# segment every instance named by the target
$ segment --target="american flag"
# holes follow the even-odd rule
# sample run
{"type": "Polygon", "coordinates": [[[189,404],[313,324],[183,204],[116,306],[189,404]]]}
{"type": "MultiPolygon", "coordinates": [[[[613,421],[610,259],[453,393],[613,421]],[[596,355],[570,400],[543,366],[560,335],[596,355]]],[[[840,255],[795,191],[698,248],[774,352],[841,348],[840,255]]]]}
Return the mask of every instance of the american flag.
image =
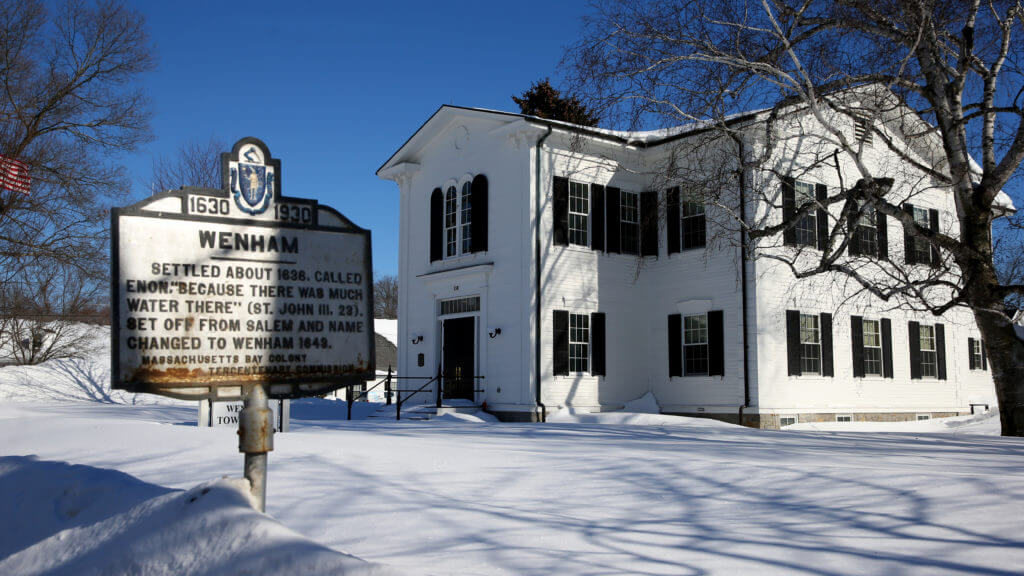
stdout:
{"type": "Polygon", "coordinates": [[[28,194],[30,189],[31,178],[29,172],[29,166],[25,163],[15,159],[0,155],[0,188],[28,194]]]}

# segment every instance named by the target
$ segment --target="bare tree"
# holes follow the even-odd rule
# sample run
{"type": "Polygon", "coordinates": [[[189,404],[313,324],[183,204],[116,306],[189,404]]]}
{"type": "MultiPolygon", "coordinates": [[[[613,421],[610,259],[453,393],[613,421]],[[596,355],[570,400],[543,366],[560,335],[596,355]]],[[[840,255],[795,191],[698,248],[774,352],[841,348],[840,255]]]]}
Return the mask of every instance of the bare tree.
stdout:
{"type": "Polygon", "coordinates": [[[750,240],[748,256],[775,260],[799,278],[825,277],[904,308],[941,314],[956,307],[970,309],[987,344],[1005,435],[1024,435],[1024,343],[1015,336],[1005,304],[1020,301],[1024,284],[998,272],[994,259],[993,220],[1006,214],[1004,190],[1024,159],[1024,71],[1021,67],[1024,7],[1019,0],[770,0],[670,1],[606,0],[586,23],[583,38],[565,57],[576,91],[604,116],[632,126],[701,122],[701,135],[680,141],[657,170],[667,185],[681,185],[699,193],[750,240]],[[858,245],[860,226],[878,212],[902,225],[909,245],[932,265],[909,265],[894,258],[866,257],[858,245]],[[844,182],[837,193],[788,206],[779,191],[786,177],[831,169],[844,182]],[[934,227],[902,209],[906,202],[938,189],[955,200],[955,217],[934,227]],[[794,250],[783,241],[807,215],[821,213],[828,225],[820,249],[794,250]],[[714,190],[738,188],[746,195],[739,204],[714,190]],[[723,173],[709,175],[696,167],[718,166],[723,173]],[[742,110],[763,110],[758,114],[735,115],[742,110]]]}
{"type": "Polygon", "coordinates": [[[374,284],[374,318],[391,319],[397,319],[398,313],[398,280],[396,276],[392,275],[386,275],[377,279],[374,284]]]}
{"type": "Polygon", "coordinates": [[[192,141],[181,146],[177,154],[170,157],[162,156],[153,163],[153,180],[151,186],[152,192],[160,192],[177,189],[183,186],[190,186],[219,189],[222,185],[221,176],[220,153],[227,147],[220,141],[212,137],[207,143],[203,144],[192,141]]]}
{"type": "MultiPolygon", "coordinates": [[[[18,293],[31,300],[44,293],[51,295],[80,286],[85,293],[103,285],[107,273],[108,207],[127,196],[130,184],[122,166],[116,164],[116,154],[134,149],[150,139],[148,102],[135,81],[155,64],[141,15],[112,0],[82,1],[68,0],[48,10],[50,4],[35,0],[0,3],[0,154],[29,164],[32,181],[30,194],[0,190],[0,289],[6,294],[18,293]],[[55,288],[52,282],[72,282],[68,287],[55,288]]],[[[45,298],[49,315],[65,312],[53,298],[45,298]]]]}

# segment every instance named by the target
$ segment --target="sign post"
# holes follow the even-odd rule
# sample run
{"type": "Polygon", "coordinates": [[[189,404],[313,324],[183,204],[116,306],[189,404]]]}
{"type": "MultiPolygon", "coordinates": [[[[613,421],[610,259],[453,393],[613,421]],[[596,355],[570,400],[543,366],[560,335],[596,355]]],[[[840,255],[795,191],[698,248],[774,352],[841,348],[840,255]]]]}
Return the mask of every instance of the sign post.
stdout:
{"type": "Polygon", "coordinates": [[[240,451],[246,454],[245,469],[260,507],[264,503],[266,455],[272,449],[273,425],[267,400],[317,395],[372,379],[375,374],[370,232],[353,224],[344,215],[314,200],[282,196],[281,164],[259,139],[244,138],[222,157],[222,189],[187,188],[158,194],[112,213],[112,375],[112,388],[192,400],[245,401],[239,419],[240,451]]]}

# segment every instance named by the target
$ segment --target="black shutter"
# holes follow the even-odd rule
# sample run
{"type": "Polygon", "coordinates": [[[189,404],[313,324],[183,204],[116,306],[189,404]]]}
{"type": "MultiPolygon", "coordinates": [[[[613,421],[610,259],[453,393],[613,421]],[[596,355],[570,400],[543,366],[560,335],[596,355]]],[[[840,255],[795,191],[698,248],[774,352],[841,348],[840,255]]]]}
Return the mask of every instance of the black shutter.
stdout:
{"type": "Polygon", "coordinates": [[[672,314],[668,316],[668,339],[669,377],[682,376],[682,319],[681,314],[672,314]]]}
{"type": "Polygon", "coordinates": [[[603,185],[591,184],[591,248],[594,250],[603,251],[605,238],[605,188],[603,185]]]}
{"type": "Polygon", "coordinates": [[[982,338],[980,341],[981,358],[982,362],[982,366],[981,366],[983,370],[988,370],[987,354],[985,342],[982,338]]]}
{"type": "Polygon", "coordinates": [[[568,204],[569,182],[567,178],[557,176],[553,178],[553,227],[552,240],[554,245],[568,246],[568,204]]]}
{"type": "Polygon", "coordinates": [[[554,375],[569,375],[569,316],[568,311],[560,310],[553,310],[553,371],[554,375]]]}
{"type": "MultiPolygon", "coordinates": [[[[797,237],[794,219],[796,213],[795,196],[795,179],[787,176],[782,178],[782,197],[783,221],[789,225],[784,231],[784,245],[797,245],[797,237]]],[[[791,374],[793,374],[791,366],[791,374]]]]}
{"type": "Polygon", "coordinates": [[[786,317],[787,344],[788,372],[789,375],[801,375],[800,332],[800,312],[795,310],[786,310],[786,317]]]}
{"type": "Polygon", "coordinates": [[[877,257],[881,260],[888,260],[888,237],[887,218],[885,214],[876,210],[876,234],[878,250],[877,257]]]}
{"type": "MultiPolygon", "coordinates": [[[[828,217],[829,211],[824,208],[818,208],[816,221],[817,225],[816,235],[817,237],[817,247],[821,250],[825,250],[828,244],[830,227],[828,217]]],[[[816,198],[819,203],[824,204],[827,199],[827,186],[823,184],[816,184],[816,198]]]]}
{"type": "Polygon", "coordinates": [[[591,374],[597,376],[606,376],[606,348],[605,313],[591,313],[591,374]]]}
{"type": "Polygon", "coordinates": [[[893,358],[891,321],[883,317],[881,324],[883,375],[886,378],[893,378],[893,358]]]}
{"type": "Polygon", "coordinates": [[[939,380],[947,380],[947,373],[945,347],[945,342],[944,325],[940,323],[935,323],[935,340],[937,363],[937,375],[939,380]]]}
{"type": "Polygon", "coordinates": [[[608,253],[620,253],[620,188],[609,186],[606,189],[606,245],[608,253]]]}
{"type": "Polygon", "coordinates": [[[443,259],[444,234],[443,223],[443,214],[444,206],[443,193],[440,188],[435,188],[431,194],[430,203],[430,261],[432,262],[443,259]]]}
{"type": "Polygon", "coordinates": [[[474,177],[471,187],[471,193],[472,219],[471,223],[472,235],[472,252],[483,252],[488,250],[488,182],[487,177],[481,174],[474,177]]]}
{"type": "Polygon", "coordinates": [[[975,362],[975,358],[973,354],[975,339],[969,337],[968,340],[969,369],[972,370],[979,368],[975,362]]]}
{"type": "MultiPolygon", "coordinates": [[[[939,230],[939,214],[937,209],[929,209],[929,226],[930,230],[937,233],[939,230]]],[[[941,263],[941,255],[937,246],[931,244],[931,259],[930,263],[932,267],[938,268],[941,263]]]]}
{"type": "MultiPolygon", "coordinates": [[[[905,227],[905,244],[904,248],[905,254],[905,262],[908,264],[915,264],[916,260],[914,248],[914,243],[915,239],[909,228],[905,227]]],[[[910,204],[903,204],[903,209],[913,220],[913,206],[910,204]]]]}
{"type": "Polygon", "coordinates": [[[680,252],[680,195],[678,186],[666,190],[666,220],[667,242],[667,254],[677,253],[680,252]]]}
{"type": "Polygon", "coordinates": [[[822,355],[821,364],[822,376],[834,376],[833,349],[832,326],[832,315],[828,313],[820,313],[821,334],[821,349],[822,355]]]}
{"type": "Polygon", "coordinates": [[[909,354],[911,379],[922,379],[921,362],[920,339],[920,324],[911,320],[908,324],[909,354]]]}
{"type": "Polygon", "coordinates": [[[649,192],[644,192],[640,194],[640,210],[641,236],[640,240],[642,256],[658,256],[658,194],[655,190],[649,192]]]}
{"type": "Polygon", "coordinates": [[[851,336],[851,344],[853,364],[853,377],[865,377],[864,354],[863,318],[859,316],[850,316],[851,336]]]}
{"type": "Polygon", "coordinates": [[[707,313],[708,329],[709,360],[708,369],[708,376],[724,376],[724,342],[723,311],[719,310],[714,310],[707,313]]]}

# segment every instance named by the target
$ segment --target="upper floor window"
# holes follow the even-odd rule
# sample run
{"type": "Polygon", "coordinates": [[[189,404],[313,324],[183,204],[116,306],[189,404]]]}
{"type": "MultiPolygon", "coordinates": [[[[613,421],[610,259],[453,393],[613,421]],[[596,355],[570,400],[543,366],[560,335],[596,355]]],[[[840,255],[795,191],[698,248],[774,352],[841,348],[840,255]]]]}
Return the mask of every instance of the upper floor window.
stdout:
{"type": "MultiPolygon", "coordinates": [[[[913,236],[911,245],[907,249],[913,252],[913,262],[928,263],[931,259],[931,246],[927,239],[917,236],[913,236]]],[[[913,218],[915,223],[924,228],[930,229],[929,210],[915,206],[913,208],[913,218]]]]}
{"type": "Polygon", "coordinates": [[[684,196],[680,205],[681,225],[681,249],[688,249],[706,246],[706,220],[704,203],[698,198],[684,196]]]}
{"type": "Polygon", "coordinates": [[[461,253],[468,253],[472,251],[472,185],[470,181],[463,184],[460,199],[460,216],[461,226],[460,230],[461,240],[461,253]]]}
{"type": "MultiPolygon", "coordinates": [[[[795,224],[796,238],[796,244],[803,245],[817,247],[817,214],[815,210],[811,210],[799,218],[795,224]]],[[[813,205],[815,201],[815,185],[800,181],[796,181],[794,185],[794,194],[796,210],[798,211],[807,204],[813,205]]]]}
{"type": "Polygon", "coordinates": [[[856,236],[857,252],[861,254],[867,254],[874,255],[879,253],[878,244],[878,235],[877,218],[875,208],[869,205],[862,205],[860,215],[856,222],[856,227],[855,232],[856,236]]]}
{"type": "Polygon", "coordinates": [[[445,194],[445,214],[444,219],[445,233],[445,258],[453,257],[472,252],[472,189],[470,181],[462,186],[461,195],[454,186],[449,186],[445,194]]]}
{"type": "Polygon", "coordinates": [[[453,184],[443,189],[439,187],[434,189],[430,196],[430,234],[429,249],[431,262],[487,250],[488,228],[488,181],[485,175],[478,174],[458,187],[453,184]]]}
{"type": "Polygon", "coordinates": [[[589,246],[589,235],[590,193],[588,184],[570,181],[569,186],[568,238],[569,244],[589,246]]]}
{"type": "Polygon", "coordinates": [[[632,192],[621,191],[620,214],[620,245],[621,253],[628,254],[639,254],[640,248],[639,223],[640,208],[639,203],[639,194],[632,192]]]}

